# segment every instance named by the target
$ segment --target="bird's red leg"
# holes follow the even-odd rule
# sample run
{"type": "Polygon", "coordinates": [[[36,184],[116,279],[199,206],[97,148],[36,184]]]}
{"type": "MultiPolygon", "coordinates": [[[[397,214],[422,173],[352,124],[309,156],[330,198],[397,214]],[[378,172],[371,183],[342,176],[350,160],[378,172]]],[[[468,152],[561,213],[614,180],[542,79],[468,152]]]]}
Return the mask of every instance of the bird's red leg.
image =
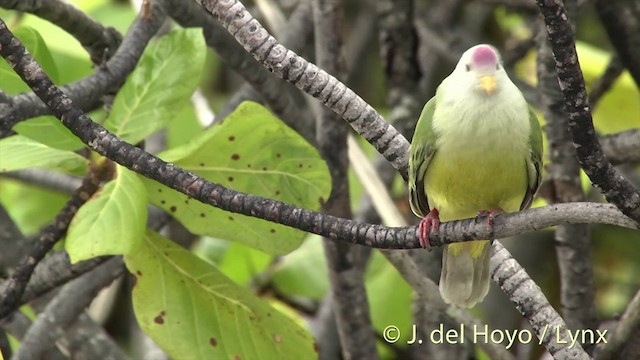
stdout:
{"type": "Polygon", "coordinates": [[[495,208],[497,209],[485,210],[480,210],[476,216],[481,217],[486,216],[487,218],[486,222],[487,226],[487,227],[490,231],[493,227],[493,223],[495,216],[502,214],[504,211],[500,208],[495,208]]]}
{"type": "Polygon", "coordinates": [[[419,241],[421,246],[431,252],[431,246],[429,242],[429,235],[432,231],[434,232],[438,232],[440,224],[439,214],[438,209],[434,208],[419,222],[419,233],[420,231],[419,241]]]}

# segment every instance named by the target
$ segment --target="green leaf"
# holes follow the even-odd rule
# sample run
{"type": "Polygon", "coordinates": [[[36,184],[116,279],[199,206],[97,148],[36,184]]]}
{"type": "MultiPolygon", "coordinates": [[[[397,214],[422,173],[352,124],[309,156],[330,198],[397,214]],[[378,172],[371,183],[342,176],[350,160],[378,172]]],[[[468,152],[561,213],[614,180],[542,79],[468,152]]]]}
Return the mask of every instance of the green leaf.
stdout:
{"type": "Polygon", "coordinates": [[[291,296],[298,296],[307,297],[318,300],[323,299],[329,288],[327,267],[320,236],[315,235],[311,235],[297,250],[281,258],[275,267],[271,281],[277,287],[278,291],[291,296]]]}
{"type": "Polygon", "coordinates": [[[110,114],[104,126],[130,143],[136,143],[158,130],[164,127],[178,114],[188,101],[198,85],[204,62],[206,46],[204,42],[201,29],[185,29],[174,31],[161,38],[146,49],[137,67],[128,78],[121,90],[117,94],[110,114]]]}
{"type": "MultiPolygon", "coordinates": [[[[57,81],[58,77],[58,71],[49,50],[40,34],[33,28],[26,26],[21,26],[12,31],[15,35],[35,58],[52,80],[57,81]]],[[[3,91],[11,95],[15,95],[24,92],[31,92],[31,90],[4,60],[0,64],[0,86],[3,91]]]]}
{"type": "Polygon", "coordinates": [[[217,265],[220,271],[236,283],[243,285],[249,285],[251,281],[268,267],[272,260],[273,256],[260,251],[237,242],[232,242],[227,249],[221,261],[217,265]]]}
{"type": "MultiPolygon", "coordinates": [[[[23,121],[12,127],[17,133],[52,147],[63,150],[75,150],[80,148],[84,145],[53,116],[43,116],[23,121]]],[[[51,79],[57,83],[59,78],[58,70],[51,53],[45,42],[37,30],[28,26],[22,26],[14,30],[15,35],[16,35],[40,64],[51,79]]],[[[9,66],[6,62],[2,61],[0,65],[0,85],[2,90],[9,94],[13,95],[25,92],[31,92],[31,90],[13,70],[9,66]]]]}
{"type": "MultiPolygon", "coordinates": [[[[240,191],[278,200],[310,209],[319,209],[321,200],[329,197],[331,182],[327,167],[315,148],[308,144],[303,138],[258,104],[245,102],[221,124],[215,125],[188,144],[161,154],[161,158],[198,174],[211,181],[240,191]]],[[[241,242],[270,254],[288,253],[300,245],[305,236],[305,232],[255,218],[230,213],[199,202],[150,180],[144,180],[153,203],[168,211],[193,233],[241,242]]]]}
{"type": "Polygon", "coordinates": [[[247,285],[264,271],[266,270],[273,260],[273,256],[260,251],[237,242],[231,242],[226,240],[203,236],[196,242],[192,248],[193,253],[204,260],[216,266],[225,275],[238,284],[243,285],[247,285]]]}
{"type": "Polygon", "coordinates": [[[20,122],[12,128],[19,134],[56,149],[65,150],[77,150],[85,146],[78,138],[57,119],[52,116],[41,116],[20,122]]]}
{"type": "Polygon", "coordinates": [[[147,213],[147,198],[144,186],[133,172],[118,165],[116,178],[105,185],[103,189],[94,195],[85,205],[81,207],[71,223],[66,237],[65,246],[72,263],[104,255],[129,254],[138,247],[142,239],[146,225],[147,213]]]}
{"type": "Polygon", "coordinates": [[[242,359],[308,359],[316,357],[311,336],[291,319],[281,313],[246,289],[237,285],[208,263],[157,234],[148,232],[137,251],[125,256],[126,265],[136,279],[132,292],[135,315],[142,329],[164,350],[174,359],[231,359],[235,357],[242,359]]]}
{"type": "Polygon", "coordinates": [[[166,138],[167,148],[171,149],[189,142],[203,132],[203,125],[199,123],[194,105],[192,103],[188,103],[176,116],[176,120],[169,123],[166,132],[166,138]]]}
{"type": "Polygon", "coordinates": [[[0,172],[14,171],[34,167],[61,168],[71,170],[79,168],[85,165],[85,159],[81,156],[73,152],[55,149],[20,135],[15,135],[0,140],[0,172]]]}

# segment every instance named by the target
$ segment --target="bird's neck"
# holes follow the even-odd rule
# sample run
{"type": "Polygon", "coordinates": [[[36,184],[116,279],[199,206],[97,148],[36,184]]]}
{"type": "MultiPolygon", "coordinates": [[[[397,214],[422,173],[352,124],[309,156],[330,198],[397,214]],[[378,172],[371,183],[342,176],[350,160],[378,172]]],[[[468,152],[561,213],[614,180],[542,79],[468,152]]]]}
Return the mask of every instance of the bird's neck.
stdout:
{"type": "Polygon", "coordinates": [[[528,105],[514,84],[513,89],[508,87],[501,89],[498,93],[488,96],[475,93],[450,93],[440,94],[442,102],[438,99],[433,120],[434,131],[438,134],[439,149],[469,149],[470,151],[488,149],[499,149],[509,151],[517,151],[527,147],[530,129],[528,105]]]}

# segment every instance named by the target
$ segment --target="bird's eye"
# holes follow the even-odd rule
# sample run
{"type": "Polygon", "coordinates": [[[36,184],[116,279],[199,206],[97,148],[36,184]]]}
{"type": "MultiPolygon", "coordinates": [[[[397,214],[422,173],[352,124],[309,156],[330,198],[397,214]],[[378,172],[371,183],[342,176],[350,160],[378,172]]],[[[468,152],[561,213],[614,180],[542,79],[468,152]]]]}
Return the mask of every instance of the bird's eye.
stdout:
{"type": "Polygon", "coordinates": [[[496,63],[496,70],[499,70],[500,68],[500,63],[496,63]]]}
{"type": "Polygon", "coordinates": [[[466,65],[466,70],[467,72],[471,70],[471,68],[469,64],[466,65]]]}

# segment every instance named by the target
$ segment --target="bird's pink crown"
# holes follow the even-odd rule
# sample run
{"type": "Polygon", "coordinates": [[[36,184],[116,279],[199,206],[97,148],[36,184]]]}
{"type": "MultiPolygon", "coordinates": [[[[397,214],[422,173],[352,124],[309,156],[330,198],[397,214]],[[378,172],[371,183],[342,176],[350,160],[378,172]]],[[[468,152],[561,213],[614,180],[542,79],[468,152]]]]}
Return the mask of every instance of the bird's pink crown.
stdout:
{"type": "Polygon", "coordinates": [[[476,49],[472,55],[472,60],[474,64],[481,66],[494,66],[497,62],[497,57],[495,51],[491,47],[487,46],[481,46],[476,49]]]}

